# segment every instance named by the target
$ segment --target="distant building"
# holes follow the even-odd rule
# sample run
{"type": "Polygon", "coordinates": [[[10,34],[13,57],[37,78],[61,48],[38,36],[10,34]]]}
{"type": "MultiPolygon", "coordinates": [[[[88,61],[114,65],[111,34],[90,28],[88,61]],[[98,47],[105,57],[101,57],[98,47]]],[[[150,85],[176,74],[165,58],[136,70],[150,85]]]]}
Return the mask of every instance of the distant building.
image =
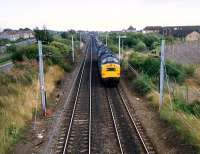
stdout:
{"type": "Polygon", "coordinates": [[[21,38],[24,39],[34,38],[34,36],[33,31],[27,28],[23,29],[16,30],[8,29],[4,29],[4,31],[0,33],[0,39],[7,39],[11,41],[15,41],[21,38]]]}
{"type": "Polygon", "coordinates": [[[172,26],[168,27],[163,27],[161,31],[160,30],[160,34],[162,34],[166,36],[170,36],[177,37],[183,39],[187,40],[185,41],[190,41],[188,40],[192,41],[199,40],[200,30],[200,26],[172,26]]]}
{"type": "Polygon", "coordinates": [[[143,33],[159,33],[161,31],[162,27],[160,26],[148,26],[143,29],[143,33]]]}

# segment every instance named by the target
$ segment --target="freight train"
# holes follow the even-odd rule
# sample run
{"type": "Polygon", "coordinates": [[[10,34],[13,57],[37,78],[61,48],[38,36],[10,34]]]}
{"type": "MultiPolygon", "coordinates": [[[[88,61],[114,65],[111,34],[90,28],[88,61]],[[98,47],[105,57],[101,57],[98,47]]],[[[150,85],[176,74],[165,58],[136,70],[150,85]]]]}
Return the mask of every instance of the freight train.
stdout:
{"type": "Polygon", "coordinates": [[[110,85],[115,86],[119,83],[120,79],[121,71],[120,62],[117,56],[116,56],[103,44],[99,42],[98,43],[98,65],[100,77],[102,81],[105,85],[110,85]]]}

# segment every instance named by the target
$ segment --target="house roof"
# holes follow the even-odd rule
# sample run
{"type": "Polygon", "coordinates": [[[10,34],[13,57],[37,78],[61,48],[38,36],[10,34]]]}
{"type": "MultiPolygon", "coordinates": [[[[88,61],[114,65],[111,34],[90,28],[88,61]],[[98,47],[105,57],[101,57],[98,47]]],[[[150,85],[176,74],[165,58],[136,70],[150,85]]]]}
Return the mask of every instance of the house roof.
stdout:
{"type": "Polygon", "coordinates": [[[166,35],[171,35],[175,37],[185,37],[189,34],[195,31],[200,33],[200,26],[171,26],[169,27],[163,27],[161,33],[165,32],[163,33],[166,35]]]}
{"type": "Polygon", "coordinates": [[[148,26],[143,29],[145,30],[159,30],[163,28],[160,26],[148,26]]]}

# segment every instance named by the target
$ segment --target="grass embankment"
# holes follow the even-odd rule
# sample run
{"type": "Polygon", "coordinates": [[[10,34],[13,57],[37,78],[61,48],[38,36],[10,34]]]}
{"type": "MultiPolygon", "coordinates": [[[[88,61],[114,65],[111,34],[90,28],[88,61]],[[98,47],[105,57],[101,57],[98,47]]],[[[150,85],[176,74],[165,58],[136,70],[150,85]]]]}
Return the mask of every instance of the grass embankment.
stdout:
{"type": "MultiPolygon", "coordinates": [[[[185,66],[176,64],[168,61],[166,64],[166,68],[169,79],[170,92],[165,84],[165,89],[164,104],[160,113],[160,118],[165,121],[170,125],[177,130],[177,131],[182,137],[187,144],[196,147],[200,152],[200,132],[199,134],[200,126],[200,103],[198,99],[192,102],[188,102],[184,95],[180,95],[181,91],[177,88],[185,85],[188,78],[192,78],[195,69],[194,66],[185,66]]],[[[133,89],[143,96],[146,96],[151,103],[152,106],[158,110],[159,106],[159,95],[158,91],[159,83],[159,71],[160,63],[158,58],[148,56],[145,54],[135,53],[130,56],[129,62],[134,68],[138,70],[139,74],[138,78],[132,78],[128,73],[131,84],[132,83],[133,89]]]]}
{"type": "MultiPolygon", "coordinates": [[[[40,103],[39,94],[39,86],[37,78],[38,74],[37,73],[37,64],[35,61],[29,62],[31,61],[17,64],[9,74],[0,74],[0,115],[1,113],[0,120],[0,153],[6,153],[7,150],[10,150],[10,145],[15,143],[20,137],[20,132],[26,124],[26,122],[31,120],[33,115],[33,110],[36,106],[36,103],[40,103]]],[[[46,78],[46,87],[48,97],[52,93],[56,85],[56,82],[61,79],[64,73],[63,69],[57,66],[50,66],[46,71],[45,80],[46,78]]],[[[40,107],[40,104],[37,105],[40,107]]]]}
{"type": "MultiPolygon", "coordinates": [[[[0,73],[0,135],[0,153],[6,153],[11,150],[9,145],[15,144],[21,137],[23,131],[28,121],[32,120],[32,119],[36,105],[37,103],[40,109],[39,85],[38,80],[38,52],[37,45],[33,45],[29,46],[17,47],[13,46],[10,48],[10,52],[12,55],[12,59],[15,64],[13,69],[9,73],[0,73]]],[[[49,100],[50,96],[54,90],[58,81],[60,81],[63,76],[65,71],[70,71],[73,65],[70,60],[70,48],[65,44],[61,42],[57,41],[53,41],[49,44],[43,46],[44,57],[45,65],[45,79],[47,95],[47,100],[49,100]]],[[[55,100],[50,99],[52,100],[47,102],[47,107],[54,105],[55,100]]]]}

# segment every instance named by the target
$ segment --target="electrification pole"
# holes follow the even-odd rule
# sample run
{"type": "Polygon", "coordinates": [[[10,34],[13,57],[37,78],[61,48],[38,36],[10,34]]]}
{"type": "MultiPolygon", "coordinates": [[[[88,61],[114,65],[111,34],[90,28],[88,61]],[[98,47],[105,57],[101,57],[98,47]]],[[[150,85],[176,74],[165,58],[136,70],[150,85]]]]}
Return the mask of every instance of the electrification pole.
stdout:
{"type": "Polygon", "coordinates": [[[165,73],[164,69],[165,59],[164,55],[165,45],[165,40],[162,40],[161,47],[160,63],[160,101],[159,110],[161,110],[163,103],[163,94],[164,92],[163,93],[164,89],[164,73],[165,73]]]}
{"type": "Polygon", "coordinates": [[[121,60],[121,46],[120,48],[121,44],[120,46],[121,42],[121,36],[119,34],[119,37],[118,40],[119,38],[118,42],[119,54],[118,52],[119,56],[119,60],[121,60]]]}
{"type": "Polygon", "coordinates": [[[108,34],[106,34],[106,46],[108,45],[108,41],[107,43],[108,39],[108,34]]]}
{"type": "Polygon", "coordinates": [[[74,58],[75,60],[74,55],[74,43],[73,34],[72,37],[72,59],[74,63],[74,58]]]}
{"type": "Polygon", "coordinates": [[[119,56],[119,60],[121,60],[121,39],[127,38],[128,37],[119,35],[118,37],[118,41],[119,53],[118,52],[119,56]]]}
{"type": "Polygon", "coordinates": [[[80,34],[80,50],[81,48],[81,32],[80,34]]]}
{"type": "Polygon", "coordinates": [[[46,116],[46,93],[45,89],[44,74],[44,69],[43,56],[42,49],[42,45],[41,41],[38,41],[38,45],[39,59],[39,74],[40,86],[41,100],[42,108],[43,116],[46,116]]]}

